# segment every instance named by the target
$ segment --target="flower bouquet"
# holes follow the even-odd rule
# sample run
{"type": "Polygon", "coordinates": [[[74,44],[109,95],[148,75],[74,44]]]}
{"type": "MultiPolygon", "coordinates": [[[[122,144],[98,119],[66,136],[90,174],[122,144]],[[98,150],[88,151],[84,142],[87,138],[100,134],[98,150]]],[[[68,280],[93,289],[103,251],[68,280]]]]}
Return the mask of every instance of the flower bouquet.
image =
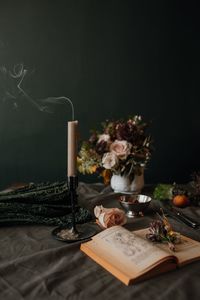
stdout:
{"type": "Polygon", "coordinates": [[[78,157],[78,169],[80,173],[89,174],[97,173],[104,178],[104,183],[107,184],[110,182],[112,175],[114,175],[128,178],[129,180],[133,179],[135,175],[141,176],[144,168],[151,157],[152,143],[151,137],[146,132],[148,124],[144,122],[141,116],[135,115],[126,120],[122,119],[115,121],[107,121],[103,123],[100,131],[93,130],[89,140],[82,143],[78,157]]]}

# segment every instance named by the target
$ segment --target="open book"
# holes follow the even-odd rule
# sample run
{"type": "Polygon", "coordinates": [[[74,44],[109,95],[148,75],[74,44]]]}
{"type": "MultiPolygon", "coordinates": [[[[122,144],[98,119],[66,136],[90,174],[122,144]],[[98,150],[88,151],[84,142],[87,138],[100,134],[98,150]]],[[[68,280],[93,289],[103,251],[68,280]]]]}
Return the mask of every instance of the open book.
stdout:
{"type": "Polygon", "coordinates": [[[200,258],[200,243],[182,235],[181,237],[181,243],[176,245],[176,252],[172,252],[165,243],[153,243],[147,240],[145,236],[149,229],[144,229],[132,232],[120,226],[114,226],[103,231],[93,237],[91,241],[81,244],[81,250],[124,283],[128,285],[140,280],[143,280],[174,269],[182,266],[200,258]]]}

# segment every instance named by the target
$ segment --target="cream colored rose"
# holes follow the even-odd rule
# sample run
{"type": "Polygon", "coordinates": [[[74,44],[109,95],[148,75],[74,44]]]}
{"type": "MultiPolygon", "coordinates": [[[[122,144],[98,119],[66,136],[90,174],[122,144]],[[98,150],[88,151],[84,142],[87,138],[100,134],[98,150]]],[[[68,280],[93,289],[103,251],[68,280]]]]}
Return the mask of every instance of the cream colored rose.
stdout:
{"type": "Polygon", "coordinates": [[[104,154],[102,160],[102,164],[105,169],[110,169],[115,168],[118,164],[119,163],[118,158],[115,154],[116,153],[110,152],[108,152],[104,154]]]}
{"type": "Polygon", "coordinates": [[[119,141],[121,140],[116,140],[110,145],[110,149],[111,153],[114,153],[118,158],[124,160],[122,159],[126,159],[129,154],[130,154],[132,145],[126,141],[125,140],[119,141]]]}
{"type": "Polygon", "coordinates": [[[110,141],[110,135],[108,134],[103,134],[99,135],[99,137],[97,143],[104,142],[105,142],[109,143],[110,141]]]}
{"type": "Polygon", "coordinates": [[[94,214],[96,218],[99,218],[100,214],[103,212],[104,208],[102,205],[100,206],[95,206],[94,210],[94,214]]]}
{"type": "Polygon", "coordinates": [[[97,219],[97,222],[101,228],[108,228],[117,225],[123,225],[126,223],[127,219],[123,210],[116,208],[105,208],[102,206],[96,206],[94,209],[94,213],[97,219]]]}

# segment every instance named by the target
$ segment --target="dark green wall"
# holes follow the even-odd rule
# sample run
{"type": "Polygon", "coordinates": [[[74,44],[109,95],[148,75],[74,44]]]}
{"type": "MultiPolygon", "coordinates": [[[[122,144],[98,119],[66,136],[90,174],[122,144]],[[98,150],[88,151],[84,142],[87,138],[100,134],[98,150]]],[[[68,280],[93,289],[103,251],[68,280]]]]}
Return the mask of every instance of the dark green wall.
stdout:
{"type": "MultiPolygon", "coordinates": [[[[78,0],[40,1],[32,0],[4,1],[0,0],[0,65],[11,70],[16,63],[23,63],[28,72],[23,84],[25,91],[36,101],[51,96],[67,96],[73,100],[75,107],[75,114],[80,123],[81,138],[87,138],[90,128],[95,128],[103,119],[125,117],[130,114],[142,114],[147,119],[153,121],[151,131],[155,141],[155,151],[146,173],[146,182],[183,182],[188,180],[192,171],[200,169],[200,150],[199,135],[200,129],[199,106],[199,61],[200,45],[197,7],[192,3],[180,1],[160,1],[98,0],[78,0]]],[[[42,113],[26,99],[13,91],[15,99],[8,98],[5,102],[2,92],[0,102],[0,186],[2,187],[16,181],[51,181],[64,179],[66,175],[66,125],[70,115],[67,105],[54,107],[54,114],[42,113]]],[[[11,88],[6,86],[4,81],[0,81],[1,92],[11,88]]],[[[81,180],[87,179],[81,176],[81,180]]]]}

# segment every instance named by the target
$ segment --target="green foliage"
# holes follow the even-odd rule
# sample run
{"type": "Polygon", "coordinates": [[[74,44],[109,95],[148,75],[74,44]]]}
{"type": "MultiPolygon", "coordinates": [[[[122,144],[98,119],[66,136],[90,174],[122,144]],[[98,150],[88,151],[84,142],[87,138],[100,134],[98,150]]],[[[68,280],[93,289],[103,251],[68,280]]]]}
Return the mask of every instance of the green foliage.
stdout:
{"type": "Polygon", "coordinates": [[[172,195],[173,189],[174,186],[171,184],[158,184],[154,190],[153,194],[153,198],[156,200],[159,200],[172,199],[172,195]]]}

